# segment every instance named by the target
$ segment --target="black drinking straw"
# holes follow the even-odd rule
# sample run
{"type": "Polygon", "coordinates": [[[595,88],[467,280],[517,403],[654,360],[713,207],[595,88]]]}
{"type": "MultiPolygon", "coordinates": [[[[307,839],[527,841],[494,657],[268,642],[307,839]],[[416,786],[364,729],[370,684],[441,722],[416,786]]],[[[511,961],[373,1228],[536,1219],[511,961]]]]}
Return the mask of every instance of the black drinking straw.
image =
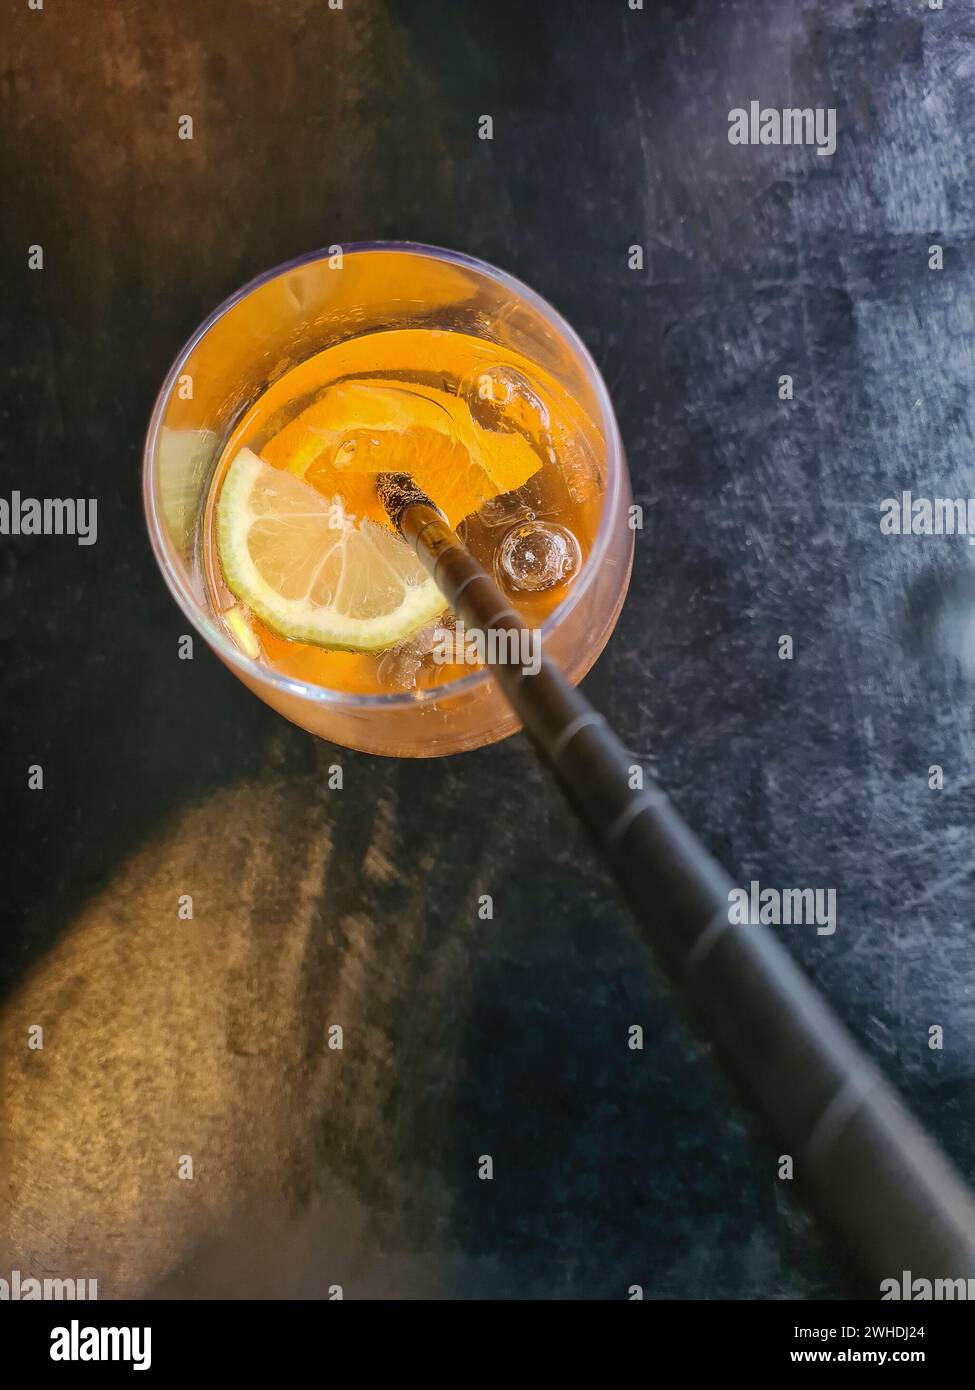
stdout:
{"type": "MultiPolygon", "coordinates": [[[[509,662],[492,663],[492,673],[598,846],[679,999],[762,1120],[777,1155],[769,1176],[777,1176],[781,1157],[791,1156],[795,1178],[861,1295],[879,1298],[882,1280],[938,1280],[975,1279],[975,1202],[959,1175],[847,1032],[826,1002],[766,927],[730,924],[729,893],[735,886],[655,784],[634,791],[630,785],[631,758],[603,718],[544,655],[534,675],[509,662]]],[[[392,523],[415,551],[466,628],[485,633],[508,632],[514,641],[497,643],[502,653],[522,650],[523,636],[538,639],[407,474],[383,474],[377,490],[392,523]]]]}

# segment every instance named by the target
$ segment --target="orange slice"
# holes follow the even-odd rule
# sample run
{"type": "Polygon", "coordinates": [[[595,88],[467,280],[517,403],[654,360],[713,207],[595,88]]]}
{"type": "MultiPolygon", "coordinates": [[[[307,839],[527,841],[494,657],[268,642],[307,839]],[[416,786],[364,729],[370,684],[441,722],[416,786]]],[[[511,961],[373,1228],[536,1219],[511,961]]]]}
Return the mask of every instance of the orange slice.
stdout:
{"type": "Polygon", "coordinates": [[[409,471],[417,485],[431,497],[454,525],[480,508],[488,500],[521,487],[541,466],[541,460],[526,438],[516,432],[487,431],[476,425],[463,398],[425,385],[402,385],[378,379],[337,382],[262,447],[262,457],[274,467],[289,470],[328,497],[338,497],[352,517],[386,524],[386,516],[375,494],[375,474],[384,471],[409,471]]]}

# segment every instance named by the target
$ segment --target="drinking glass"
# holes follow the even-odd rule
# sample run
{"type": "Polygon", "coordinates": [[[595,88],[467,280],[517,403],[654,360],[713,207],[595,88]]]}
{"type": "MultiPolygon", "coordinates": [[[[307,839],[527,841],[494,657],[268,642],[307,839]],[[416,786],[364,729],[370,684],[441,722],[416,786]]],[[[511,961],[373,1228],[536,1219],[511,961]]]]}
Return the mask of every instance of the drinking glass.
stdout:
{"type": "Polygon", "coordinates": [[[144,499],[151,544],[165,580],[187,619],[225,665],[267,704],[315,736],[373,754],[422,757],[449,754],[505,738],[520,726],[489,672],[481,666],[439,685],[366,693],[330,688],[286,674],[237,639],[217,608],[205,571],[203,519],[218,460],[237,423],[271,385],[300,363],[334,344],[391,330],[418,328],[466,334],[484,341],[503,363],[507,353],[532,362],[577,401],[588,423],[598,479],[599,518],[588,554],[559,602],[540,627],[545,648],[574,684],[583,678],[601,652],[617,620],[629,580],[633,550],[629,483],[624,455],[608,392],[586,348],[566,321],[537,294],[506,273],[466,255],[414,243],[364,243],[315,252],[268,271],[239,290],[211,314],[180,352],[159,393],[149,426],[144,455],[144,499]]]}

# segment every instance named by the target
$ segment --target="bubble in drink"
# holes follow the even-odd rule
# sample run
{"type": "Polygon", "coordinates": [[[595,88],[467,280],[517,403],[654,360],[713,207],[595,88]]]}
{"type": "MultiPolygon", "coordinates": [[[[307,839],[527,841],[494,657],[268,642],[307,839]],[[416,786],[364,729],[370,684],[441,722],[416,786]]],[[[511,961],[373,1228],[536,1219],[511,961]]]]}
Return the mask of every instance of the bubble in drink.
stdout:
{"type": "Polygon", "coordinates": [[[574,574],[581,561],[581,549],[574,535],[566,528],[557,524],[535,520],[516,527],[505,536],[498,551],[496,563],[500,578],[521,591],[539,592],[564,582],[574,574]]]}

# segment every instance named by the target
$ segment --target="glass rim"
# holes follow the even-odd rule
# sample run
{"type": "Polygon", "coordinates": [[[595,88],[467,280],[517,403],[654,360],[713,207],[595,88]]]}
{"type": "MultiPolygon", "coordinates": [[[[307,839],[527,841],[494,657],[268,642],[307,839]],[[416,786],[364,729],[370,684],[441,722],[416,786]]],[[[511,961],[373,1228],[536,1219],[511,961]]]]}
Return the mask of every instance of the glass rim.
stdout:
{"type": "MultiPolygon", "coordinates": [[[[246,656],[210,612],[203,608],[184,578],[174,568],[164,541],[155,483],[155,463],[164,411],[186,361],[216,323],[254,291],[276,278],[317,260],[327,260],[332,252],[326,247],[306,253],[259,273],[224,300],[201,323],[177,354],[158,392],[149,423],[143,454],[143,504],[151,548],[164,580],[182,612],[219,657],[243,677],[316,703],[356,709],[400,709],[468,693],[491,681],[491,671],[486,667],[444,684],[419,690],[371,694],[346,692],[298,680],[246,656]]],[[[542,642],[567,619],[589,587],[606,552],[622,486],[623,452],[616,418],[605,382],[586,345],[565,318],[543,297],[515,277],[481,259],[448,249],[411,241],[369,241],[342,243],[343,257],[366,252],[387,252],[417,255],[470,269],[496,282],[530,304],[569,345],[580,360],[599,407],[599,425],[606,444],[607,487],[594,542],[577,581],[540,627],[542,642]]]]}

